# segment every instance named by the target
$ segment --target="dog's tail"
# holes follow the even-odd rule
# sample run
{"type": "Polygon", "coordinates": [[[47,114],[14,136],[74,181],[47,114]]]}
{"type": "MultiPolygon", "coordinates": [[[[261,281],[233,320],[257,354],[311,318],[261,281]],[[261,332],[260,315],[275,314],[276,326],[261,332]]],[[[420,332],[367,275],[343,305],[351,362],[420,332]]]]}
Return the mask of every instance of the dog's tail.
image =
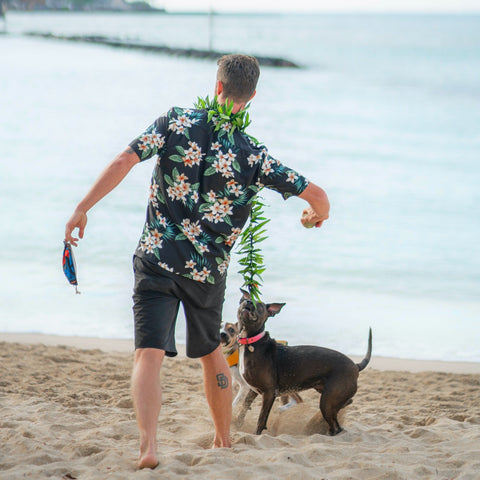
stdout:
{"type": "Polygon", "coordinates": [[[357,364],[359,371],[361,371],[366,368],[371,358],[372,346],[372,331],[370,327],[369,331],[368,346],[367,353],[365,357],[361,362],[357,364]]]}

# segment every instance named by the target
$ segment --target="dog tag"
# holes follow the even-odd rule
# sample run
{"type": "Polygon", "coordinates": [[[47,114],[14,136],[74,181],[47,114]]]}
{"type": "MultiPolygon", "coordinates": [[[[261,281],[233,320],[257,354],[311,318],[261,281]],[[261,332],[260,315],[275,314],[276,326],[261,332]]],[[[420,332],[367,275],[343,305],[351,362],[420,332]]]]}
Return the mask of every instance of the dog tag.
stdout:
{"type": "Polygon", "coordinates": [[[248,348],[249,351],[253,353],[254,351],[254,347],[251,345],[249,345],[248,348]]]}

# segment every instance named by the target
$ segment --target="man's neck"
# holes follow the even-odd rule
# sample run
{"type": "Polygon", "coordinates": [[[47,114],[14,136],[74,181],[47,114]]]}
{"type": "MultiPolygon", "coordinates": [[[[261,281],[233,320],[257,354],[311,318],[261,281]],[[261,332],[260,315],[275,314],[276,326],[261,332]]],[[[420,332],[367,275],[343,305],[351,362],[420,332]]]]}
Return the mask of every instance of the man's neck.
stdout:
{"type": "MultiPolygon", "coordinates": [[[[237,113],[245,108],[246,104],[244,103],[240,103],[234,102],[233,106],[232,113],[237,113]]],[[[223,94],[219,94],[217,98],[218,103],[223,105],[226,101],[227,99],[223,97],[223,94]]]]}

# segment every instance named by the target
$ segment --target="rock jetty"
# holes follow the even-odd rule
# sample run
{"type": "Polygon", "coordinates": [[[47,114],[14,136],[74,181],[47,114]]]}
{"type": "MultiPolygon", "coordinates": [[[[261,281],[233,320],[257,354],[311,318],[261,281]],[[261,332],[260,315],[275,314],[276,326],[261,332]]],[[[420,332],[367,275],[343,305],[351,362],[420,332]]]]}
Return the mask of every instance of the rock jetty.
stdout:
{"type": "MultiPolygon", "coordinates": [[[[59,35],[51,33],[33,32],[29,32],[24,35],[49,39],[99,44],[119,48],[139,50],[170,55],[206,59],[217,59],[229,52],[222,52],[211,50],[188,48],[181,48],[158,45],[154,45],[131,41],[127,41],[99,35],[59,35]]],[[[298,68],[300,66],[289,60],[278,57],[261,56],[255,55],[261,65],[265,66],[291,68],[298,68]]]]}

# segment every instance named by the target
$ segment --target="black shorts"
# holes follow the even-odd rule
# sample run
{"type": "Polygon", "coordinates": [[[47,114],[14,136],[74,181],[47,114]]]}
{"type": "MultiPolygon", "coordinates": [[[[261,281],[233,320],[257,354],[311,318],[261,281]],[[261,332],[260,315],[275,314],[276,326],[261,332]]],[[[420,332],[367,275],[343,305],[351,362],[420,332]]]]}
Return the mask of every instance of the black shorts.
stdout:
{"type": "Polygon", "coordinates": [[[197,358],[207,355],[216,349],[220,343],[220,330],[226,283],[225,278],[221,282],[214,285],[202,283],[170,272],[135,255],[133,261],[135,277],[133,300],[134,302],[135,348],[155,348],[165,350],[167,356],[176,356],[177,352],[175,344],[175,328],[180,302],[183,306],[186,319],[186,352],[188,357],[197,358]]]}

